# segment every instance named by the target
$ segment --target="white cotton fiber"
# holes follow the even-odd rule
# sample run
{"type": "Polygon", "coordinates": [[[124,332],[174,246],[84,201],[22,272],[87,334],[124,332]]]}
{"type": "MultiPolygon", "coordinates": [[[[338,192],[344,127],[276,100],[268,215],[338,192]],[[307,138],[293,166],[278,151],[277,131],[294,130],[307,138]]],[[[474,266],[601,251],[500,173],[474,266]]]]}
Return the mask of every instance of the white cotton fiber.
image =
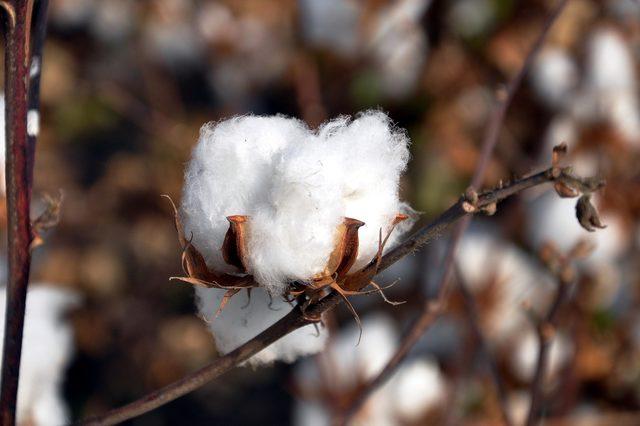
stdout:
{"type": "MultiPolygon", "coordinates": [[[[198,307],[214,336],[218,350],[223,353],[227,353],[249,340],[283,317],[291,310],[292,306],[278,297],[270,299],[267,292],[262,289],[253,289],[249,301],[246,290],[233,297],[218,317],[214,318],[225,291],[216,289],[208,289],[197,287],[196,291],[198,307]]],[[[277,360],[288,362],[293,362],[297,357],[318,352],[324,347],[327,335],[323,327],[319,325],[317,330],[313,325],[309,325],[292,332],[249,359],[249,363],[253,365],[267,364],[277,360]]]]}
{"type": "MultiPolygon", "coordinates": [[[[226,217],[232,215],[250,215],[247,237],[249,272],[273,295],[282,294],[291,280],[308,280],[323,271],[335,244],[337,228],[345,216],[366,222],[359,232],[360,242],[357,266],[362,266],[373,257],[377,250],[379,229],[386,230],[397,213],[409,210],[398,200],[398,182],[408,160],[408,139],[403,131],[396,129],[384,113],[374,111],[361,114],[354,119],[344,117],[328,122],[314,132],[298,120],[289,118],[245,116],[205,125],[186,172],[181,211],[187,237],[192,233],[195,246],[201,251],[210,267],[218,271],[233,272],[233,268],[224,263],[220,250],[228,225],[226,217]]],[[[389,244],[409,226],[395,232],[389,244]]]]}
{"type": "MultiPolygon", "coordinates": [[[[62,318],[65,312],[78,303],[77,295],[59,288],[35,285],[30,288],[27,295],[26,311],[19,384],[17,413],[18,423],[27,423],[39,426],[59,426],[68,423],[68,412],[62,396],[62,384],[65,370],[71,357],[73,341],[72,330],[69,323],[62,318]]],[[[6,288],[0,290],[0,317],[1,337],[4,338],[4,325],[6,298],[6,288]]],[[[0,351],[4,340],[0,339],[0,351]]]]}
{"type": "MultiPolygon", "coordinates": [[[[299,120],[277,116],[273,117],[244,116],[204,126],[186,172],[181,211],[187,237],[192,235],[195,246],[204,256],[210,268],[224,272],[238,272],[223,261],[220,249],[228,228],[227,215],[249,215],[246,240],[248,271],[264,289],[254,290],[250,304],[243,308],[247,301],[246,291],[233,297],[217,319],[213,317],[224,295],[224,290],[197,288],[200,312],[208,319],[219,349],[228,352],[258,334],[287,313],[292,308],[280,298],[292,280],[306,281],[323,272],[336,243],[337,229],[346,216],[366,222],[359,232],[359,253],[355,268],[363,266],[377,253],[380,228],[384,233],[397,213],[411,210],[397,199],[399,179],[408,159],[408,140],[404,132],[396,129],[386,115],[380,112],[366,112],[353,119],[344,117],[328,122],[314,132],[299,120]],[[273,297],[274,311],[268,308],[268,291],[273,297]]],[[[254,357],[253,362],[264,363],[279,359],[291,362],[298,356],[317,352],[324,346],[325,336],[316,337],[315,328],[308,326],[277,342],[254,357]]],[[[409,224],[405,224],[390,238],[389,247],[409,224]]]]}

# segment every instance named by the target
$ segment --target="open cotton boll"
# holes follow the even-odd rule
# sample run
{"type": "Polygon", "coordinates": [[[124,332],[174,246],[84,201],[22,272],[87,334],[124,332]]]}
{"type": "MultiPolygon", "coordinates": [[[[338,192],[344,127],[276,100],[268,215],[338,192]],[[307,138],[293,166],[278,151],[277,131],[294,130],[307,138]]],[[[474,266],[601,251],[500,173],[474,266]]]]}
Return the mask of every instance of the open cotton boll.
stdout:
{"type": "MultiPolygon", "coordinates": [[[[27,296],[21,365],[19,384],[17,413],[18,423],[26,424],[59,426],[68,423],[68,411],[62,397],[62,385],[64,374],[72,353],[73,339],[71,326],[63,318],[63,314],[78,303],[78,295],[59,288],[41,285],[30,286],[27,296]]],[[[0,293],[0,312],[2,335],[4,335],[4,325],[6,297],[6,287],[0,293]]],[[[0,340],[0,351],[4,341],[0,340]]]]}
{"type": "MultiPolygon", "coordinates": [[[[243,291],[232,298],[219,316],[215,317],[216,312],[224,295],[224,290],[196,287],[196,294],[197,304],[201,314],[206,321],[214,337],[218,350],[225,354],[235,349],[260,333],[287,314],[293,307],[280,298],[270,299],[267,292],[260,288],[252,290],[250,300],[248,299],[247,292],[243,291]]],[[[319,326],[317,331],[313,325],[307,325],[289,334],[267,347],[249,359],[248,363],[255,366],[271,363],[277,360],[292,362],[298,357],[315,353],[319,351],[324,347],[327,335],[325,330],[319,326]]]]}
{"type": "MultiPolygon", "coordinates": [[[[347,216],[366,222],[359,232],[359,248],[356,266],[365,265],[378,250],[379,230],[386,231],[397,213],[411,211],[398,198],[399,178],[408,160],[408,139],[404,131],[395,128],[385,114],[373,111],[361,114],[354,119],[344,117],[328,122],[315,133],[298,120],[281,117],[238,117],[215,124],[205,125],[186,172],[181,212],[187,236],[193,234],[193,243],[204,256],[209,266],[219,271],[234,272],[224,262],[220,251],[228,225],[226,217],[232,215],[249,215],[247,234],[247,256],[248,270],[259,284],[275,295],[283,294],[291,280],[309,280],[324,270],[335,245],[338,226],[347,216]]],[[[389,247],[409,225],[404,224],[390,239],[389,247]]]]}

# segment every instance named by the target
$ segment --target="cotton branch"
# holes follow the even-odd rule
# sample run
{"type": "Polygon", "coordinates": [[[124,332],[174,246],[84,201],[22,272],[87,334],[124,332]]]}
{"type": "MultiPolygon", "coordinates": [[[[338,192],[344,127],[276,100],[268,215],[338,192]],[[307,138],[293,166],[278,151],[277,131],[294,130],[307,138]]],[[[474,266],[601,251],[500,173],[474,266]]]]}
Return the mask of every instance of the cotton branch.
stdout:
{"type": "MultiPolygon", "coordinates": [[[[83,425],[112,425],[141,415],[193,391],[230,370],[289,333],[299,328],[314,323],[309,318],[319,317],[324,313],[338,305],[342,299],[337,293],[331,293],[317,303],[308,307],[304,314],[298,305],[291,312],[257,336],[231,352],[218,358],[210,364],[178,381],[151,393],[129,404],[101,415],[90,418],[79,423],[83,425]]],[[[494,209],[496,204],[509,197],[530,188],[551,182],[566,181],[575,179],[581,182],[585,180],[572,175],[569,168],[561,169],[557,176],[552,167],[544,171],[507,183],[502,186],[477,194],[467,194],[443,213],[434,221],[424,226],[382,257],[379,263],[371,262],[357,273],[362,281],[352,284],[359,289],[366,287],[373,276],[416,250],[420,247],[434,240],[459,219],[472,214],[494,209]]],[[[433,304],[431,312],[434,320],[443,308],[444,304],[433,304]]]]}
{"type": "Polygon", "coordinates": [[[5,321],[5,331],[2,364],[2,380],[0,396],[0,415],[2,425],[15,425],[15,419],[25,307],[31,257],[30,250],[33,236],[30,219],[30,210],[36,131],[34,121],[28,124],[28,112],[31,107],[37,114],[39,82],[39,71],[34,78],[30,78],[31,51],[41,52],[45,30],[46,14],[48,2],[44,1],[37,2],[34,40],[30,37],[33,6],[33,0],[5,0],[0,3],[5,12],[5,46],[6,136],[7,146],[5,175],[7,192],[9,272],[7,287],[7,303],[5,321]]]}

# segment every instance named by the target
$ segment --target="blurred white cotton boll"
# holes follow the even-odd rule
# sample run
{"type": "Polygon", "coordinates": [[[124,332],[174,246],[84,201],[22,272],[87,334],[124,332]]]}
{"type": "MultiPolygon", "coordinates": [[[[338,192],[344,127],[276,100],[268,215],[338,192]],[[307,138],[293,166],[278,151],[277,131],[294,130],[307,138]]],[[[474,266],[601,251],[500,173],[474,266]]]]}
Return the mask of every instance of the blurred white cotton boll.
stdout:
{"type": "Polygon", "coordinates": [[[532,84],[538,96],[549,106],[553,108],[558,108],[563,106],[570,100],[569,96],[572,90],[574,90],[578,81],[578,71],[575,63],[565,50],[558,48],[550,48],[543,49],[538,56],[534,64],[530,73],[532,84]]]}
{"type": "MultiPolygon", "coordinates": [[[[301,391],[303,399],[307,393],[307,399],[297,401],[294,413],[295,425],[330,425],[332,417],[332,403],[350,395],[364,383],[377,375],[393,355],[399,342],[399,334],[392,319],[384,314],[374,314],[363,318],[361,342],[357,344],[360,331],[355,325],[351,325],[330,339],[326,349],[314,360],[305,360],[296,367],[295,374],[297,386],[301,391]],[[327,399],[321,398],[328,395],[327,399]]],[[[390,380],[375,391],[367,401],[365,405],[351,420],[352,425],[388,425],[418,422],[443,402],[447,389],[446,383],[435,361],[428,359],[413,359],[400,366],[398,371],[390,380]]]]}
{"type": "Polygon", "coordinates": [[[329,49],[346,56],[351,54],[356,50],[358,43],[358,23],[362,10],[359,2],[352,0],[299,0],[298,3],[300,11],[301,27],[308,42],[313,45],[329,49]]]}
{"type": "MultiPolygon", "coordinates": [[[[539,349],[539,341],[534,331],[530,330],[527,332],[519,335],[514,345],[515,349],[511,355],[511,366],[515,375],[524,382],[530,382],[535,372],[539,349]]],[[[570,340],[566,335],[559,333],[554,336],[551,341],[548,354],[548,362],[545,374],[547,380],[557,376],[560,369],[564,367],[571,357],[573,352],[572,344],[570,340]]]]}
{"type": "Polygon", "coordinates": [[[597,117],[606,117],[624,137],[629,141],[636,144],[640,143],[640,113],[639,109],[635,68],[632,54],[628,45],[619,33],[609,28],[601,28],[591,38],[588,45],[586,70],[585,89],[591,92],[595,105],[597,117]]]}
{"type": "Polygon", "coordinates": [[[496,15],[493,4],[491,0],[456,0],[452,5],[448,15],[448,20],[452,28],[456,32],[464,37],[474,37],[482,34],[489,30],[495,21],[496,15]]]}
{"type": "Polygon", "coordinates": [[[380,73],[382,89],[390,97],[402,97],[409,94],[417,82],[426,59],[428,50],[427,38],[419,23],[431,0],[402,0],[395,3],[380,13],[370,43],[376,65],[380,73]]]}
{"type": "Polygon", "coordinates": [[[444,403],[446,395],[446,384],[438,366],[432,359],[418,359],[408,363],[400,369],[390,382],[391,387],[390,394],[393,399],[392,406],[397,418],[403,422],[417,422],[431,411],[438,408],[444,403]]]}
{"type": "MultiPolygon", "coordinates": [[[[64,318],[64,314],[80,302],[77,295],[69,291],[47,285],[31,285],[28,291],[27,298],[18,397],[17,417],[19,423],[29,423],[38,426],[59,426],[68,423],[68,411],[62,396],[62,387],[65,371],[72,354],[73,338],[71,326],[64,318]]],[[[6,299],[6,287],[0,293],[0,317],[3,337],[6,299]]],[[[4,341],[0,340],[0,351],[4,341]]]]}
{"type": "Polygon", "coordinates": [[[586,76],[586,81],[589,86],[594,89],[603,91],[628,90],[633,90],[636,86],[636,82],[633,57],[626,43],[620,34],[615,30],[608,28],[603,28],[598,30],[592,35],[588,45],[587,53],[586,76]]]}
{"type": "Polygon", "coordinates": [[[105,1],[97,2],[95,12],[92,16],[90,29],[95,36],[104,42],[111,43],[122,42],[132,33],[136,17],[135,2],[131,0],[111,0],[105,1]]]}
{"type": "Polygon", "coordinates": [[[94,0],[59,0],[51,2],[51,19],[54,24],[65,26],[79,26],[88,23],[95,10],[98,1],[94,0]]]}
{"type": "Polygon", "coordinates": [[[526,301],[535,311],[542,311],[548,302],[550,293],[554,288],[554,280],[546,271],[534,263],[517,247],[495,236],[490,231],[476,228],[465,234],[461,241],[456,258],[463,278],[472,292],[481,292],[493,283],[493,305],[485,317],[484,321],[487,335],[497,342],[502,342],[510,336],[529,326],[529,321],[521,305],[526,301]]]}
{"type": "MultiPolygon", "coordinates": [[[[225,292],[224,290],[196,287],[196,294],[197,304],[201,314],[205,319],[214,337],[218,350],[225,354],[235,349],[260,333],[283,317],[292,309],[291,305],[279,298],[270,299],[266,291],[260,288],[252,290],[250,300],[245,290],[233,297],[219,315],[215,317],[225,292]]],[[[318,352],[324,347],[327,335],[325,330],[319,326],[317,331],[313,324],[301,328],[289,334],[261,351],[248,360],[249,364],[256,365],[267,364],[279,360],[286,362],[292,362],[298,357],[318,352]]]]}
{"type": "MultiPolygon", "coordinates": [[[[580,226],[575,214],[576,199],[559,198],[553,191],[547,191],[542,195],[529,201],[527,209],[528,215],[526,228],[529,241],[536,248],[548,241],[554,242],[562,252],[566,252],[582,239],[587,240],[595,244],[595,251],[584,261],[588,264],[601,263],[609,263],[615,260],[627,247],[629,240],[620,219],[613,215],[602,214],[602,220],[607,227],[591,233],[580,226]]],[[[598,199],[597,194],[594,198],[594,203],[598,208],[598,199]]]]}
{"type": "MultiPolygon", "coordinates": [[[[337,228],[346,216],[366,222],[359,232],[359,248],[356,267],[363,265],[374,256],[378,249],[379,229],[386,231],[397,213],[411,213],[410,208],[398,200],[399,179],[408,159],[408,140],[404,131],[396,129],[384,113],[367,111],[354,119],[340,118],[327,123],[314,132],[298,120],[281,117],[240,117],[204,126],[186,173],[182,204],[182,215],[187,236],[193,233],[195,246],[201,251],[210,267],[220,271],[234,271],[224,264],[220,250],[228,225],[226,217],[230,215],[249,215],[247,235],[247,259],[249,271],[261,285],[275,295],[282,294],[291,280],[308,280],[323,271],[334,247],[337,228]]],[[[393,235],[389,242],[391,247],[411,221],[406,222],[393,235]]]]}

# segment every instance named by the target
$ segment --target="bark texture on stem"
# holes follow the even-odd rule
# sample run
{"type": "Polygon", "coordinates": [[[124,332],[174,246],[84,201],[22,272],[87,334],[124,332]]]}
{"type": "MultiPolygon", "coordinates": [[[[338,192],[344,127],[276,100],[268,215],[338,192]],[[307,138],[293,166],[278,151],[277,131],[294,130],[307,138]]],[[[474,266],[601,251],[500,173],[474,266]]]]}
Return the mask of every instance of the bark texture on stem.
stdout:
{"type": "Polygon", "coordinates": [[[18,384],[25,308],[31,258],[30,249],[32,238],[30,215],[31,192],[35,144],[35,138],[30,139],[27,135],[27,121],[29,89],[30,43],[31,17],[33,0],[16,0],[12,2],[3,2],[2,6],[5,10],[5,77],[6,165],[5,180],[6,178],[8,230],[8,263],[9,275],[7,285],[4,344],[3,351],[0,398],[0,416],[1,424],[10,426],[15,424],[18,384]]]}

